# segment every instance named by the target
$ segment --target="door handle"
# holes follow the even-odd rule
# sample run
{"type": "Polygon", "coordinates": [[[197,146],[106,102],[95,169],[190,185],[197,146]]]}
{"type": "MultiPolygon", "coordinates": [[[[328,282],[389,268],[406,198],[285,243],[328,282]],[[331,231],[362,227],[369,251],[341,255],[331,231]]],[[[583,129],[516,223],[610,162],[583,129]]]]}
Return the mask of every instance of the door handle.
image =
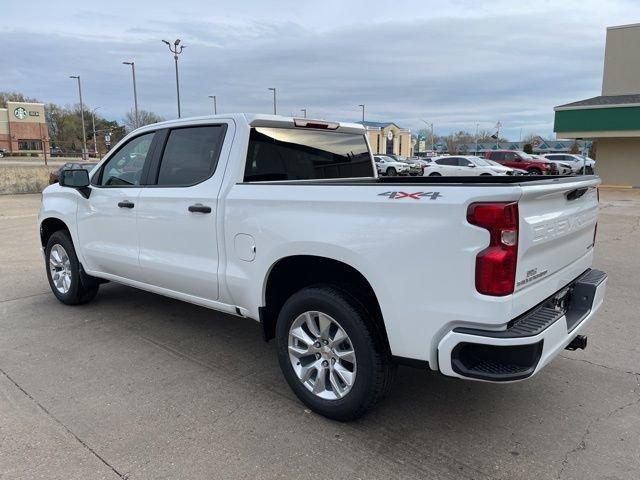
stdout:
{"type": "Polygon", "coordinates": [[[211,207],[203,205],[199,203],[195,204],[188,207],[188,211],[190,212],[197,213],[204,213],[206,214],[211,213],[212,210],[211,207]]]}
{"type": "Polygon", "coordinates": [[[118,207],[123,208],[130,208],[128,209],[134,208],[134,203],[131,202],[127,200],[119,202],[118,203],[118,207]]]}

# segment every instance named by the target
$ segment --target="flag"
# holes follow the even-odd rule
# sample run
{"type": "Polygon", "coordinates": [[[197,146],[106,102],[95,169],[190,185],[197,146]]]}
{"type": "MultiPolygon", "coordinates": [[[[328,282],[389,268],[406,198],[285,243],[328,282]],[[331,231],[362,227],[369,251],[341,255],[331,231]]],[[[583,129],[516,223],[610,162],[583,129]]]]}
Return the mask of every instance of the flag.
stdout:
{"type": "Polygon", "coordinates": [[[497,141],[498,137],[498,132],[494,133],[496,134],[491,135],[492,140],[493,139],[496,139],[497,141]]]}
{"type": "Polygon", "coordinates": [[[498,130],[502,127],[502,125],[500,121],[499,120],[496,124],[495,128],[498,130]]]}

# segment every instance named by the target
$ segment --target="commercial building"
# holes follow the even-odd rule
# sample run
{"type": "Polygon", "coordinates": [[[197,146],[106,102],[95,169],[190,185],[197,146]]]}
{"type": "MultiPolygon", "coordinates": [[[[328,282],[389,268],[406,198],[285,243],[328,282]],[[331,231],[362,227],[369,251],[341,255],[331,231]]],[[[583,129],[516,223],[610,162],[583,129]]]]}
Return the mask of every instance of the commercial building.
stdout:
{"type": "Polygon", "coordinates": [[[596,156],[596,171],[602,178],[604,184],[631,186],[640,186],[640,47],[640,24],[609,27],[607,30],[603,79],[601,95],[555,107],[555,119],[554,130],[558,138],[567,138],[571,139],[588,138],[595,140],[596,156]]]}
{"type": "Polygon", "coordinates": [[[366,121],[360,122],[366,129],[370,145],[374,154],[393,154],[407,156],[411,156],[412,146],[411,131],[400,127],[392,122],[375,122],[366,121]]]}
{"type": "Polygon", "coordinates": [[[43,154],[49,150],[49,135],[45,117],[44,103],[13,102],[9,101],[6,108],[0,108],[0,148],[5,150],[12,154],[20,153],[25,154],[43,154]]]}
{"type": "Polygon", "coordinates": [[[567,140],[547,139],[537,136],[530,141],[482,141],[477,142],[462,143],[457,146],[456,152],[448,152],[446,143],[439,142],[434,145],[436,152],[441,153],[473,154],[480,155],[493,150],[518,150],[523,151],[527,143],[531,144],[533,154],[560,153],[568,153],[573,150],[580,154],[588,155],[592,142],[589,140],[567,140]]]}

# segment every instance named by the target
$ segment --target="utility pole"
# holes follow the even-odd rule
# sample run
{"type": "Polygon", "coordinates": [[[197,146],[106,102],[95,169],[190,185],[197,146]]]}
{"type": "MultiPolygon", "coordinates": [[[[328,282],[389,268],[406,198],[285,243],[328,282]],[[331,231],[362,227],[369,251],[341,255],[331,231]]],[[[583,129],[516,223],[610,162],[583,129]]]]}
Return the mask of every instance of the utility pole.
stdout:
{"type": "Polygon", "coordinates": [[[435,149],[434,142],[434,128],[433,123],[428,123],[426,120],[422,119],[420,120],[428,127],[430,127],[431,139],[431,150],[433,153],[435,149]]]}
{"type": "Polygon", "coordinates": [[[478,137],[479,127],[479,123],[476,123],[475,143],[475,152],[474,152],[477,156],[478,152],[478,137]]]}
{"type": "Polygon", "coordinates": [[[83,143],[82,160],[86,160],[87,149],[86,144],[86,134],[84,118],[84,109],[82,97],[81,82],[79,75],[73,75],[68,78],[76,79],[78,84],[79,97],[81,114],[81,119],[83,139],[83,143]]]}
{"type": "Polygon", "coordinates": [[[307,110],[308,109],[305,108],[301,109],[301,112],[303,112],[303,118],[307,118],[307,110]]]}
{"type": "Polygon", "coordinates": [[[93,136],[94,150],[94,154],[97,159],[98,154],[97,147],[96,133],[95,126],[95,112],[101,107],[97,107],[92,110],[92,126],[93,136]]]}
{"type": "Polygon", "coordinates": [[[182,53],[184,45],[180,45],[181,39],[176,39],[173,44],[173,49],[171,43],[165,40],[161,40],[169,47],[170,52],[174,54],[176,83],[177,101],[178,118],[181,118],[180,93],[179,85],[178,62],[178,55],[182,53]]]}
{"type": "Polygon", "coordinates": [[[209,95],[208,97],[212,99],[213,99],[213,109],[214,115],[217,115],[217,104],[216,95],[209,95]]]}
{"type": "Polygon", "coordinates": [[[135,128],[140,127],[138,110],[137,91],[136,85],[135,68],[135,64],[132,60],[131,62],[121,62],[126,65],[130,65],[132,70],[133,84],[134,102],[135,124],[135,128]]]}
{"type": "Polygon", "coordinates": [[[270,87],[267,89],[273,92],[273,114],[276,115],[277,115],[276,92],[276,88],[272,87],[270,87]]]}
{"type": "Polygon", "coordinates": [[[365,120],[365,104],[360,104],[357,106],[361,107],[362,111],[362,121],[364,124],[365,120]]]}

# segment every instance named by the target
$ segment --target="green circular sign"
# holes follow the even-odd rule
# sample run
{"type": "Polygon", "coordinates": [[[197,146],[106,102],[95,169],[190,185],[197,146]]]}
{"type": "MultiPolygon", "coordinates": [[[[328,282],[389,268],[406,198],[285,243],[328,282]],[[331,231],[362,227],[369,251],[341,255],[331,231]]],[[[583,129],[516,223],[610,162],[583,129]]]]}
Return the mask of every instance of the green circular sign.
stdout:
{"type": "Polygon", "coordinates": [[[28,114],[27,110],[23,107],[17,107],[16,109],[15,107],[14,113],[15,117],[21,120],[25,119],[28,115],[28,114]]]}

